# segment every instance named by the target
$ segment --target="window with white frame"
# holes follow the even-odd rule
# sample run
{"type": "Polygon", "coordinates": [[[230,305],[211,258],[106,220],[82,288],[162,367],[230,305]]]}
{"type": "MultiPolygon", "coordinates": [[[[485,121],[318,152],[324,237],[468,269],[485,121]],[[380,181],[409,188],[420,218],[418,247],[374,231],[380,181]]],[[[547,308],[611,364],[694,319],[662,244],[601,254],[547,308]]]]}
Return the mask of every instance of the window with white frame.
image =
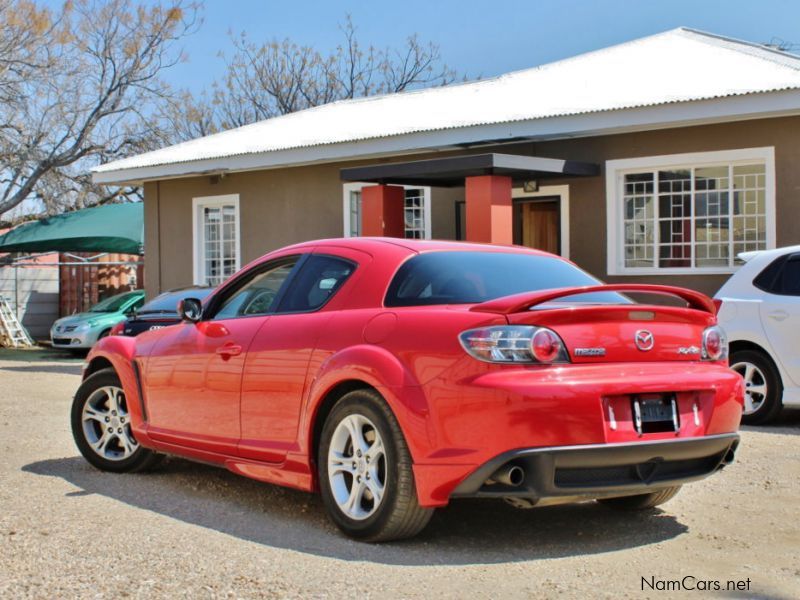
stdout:
{"type": "Polygon", "coordinates": [[[194,267],[194,280],[197,285],[217,286],[238,270],[240,263],[239,195],[194,198],[193,203],[194,267]]]}
{"type": "Polygon", "coordinates": [[[653,272],[731,272],[739,263],[738,253],[774,247],[774,153],[772,148],[764,148],[607,161],[609,255],[609,274],[631,274],[653,272]]]}
{"type": "MultiPolygon", "coordinates": [[[[405,237],[416,239],[431,239],[430,188],[426,187],[403,186],[405,191],[404,217],[405,223],[405,237]]],[[[372,184],[361,183],[352,183],[343,185],[344,215],[344,237],[357,237],[361,235],[361,188],[372,184]]]]}

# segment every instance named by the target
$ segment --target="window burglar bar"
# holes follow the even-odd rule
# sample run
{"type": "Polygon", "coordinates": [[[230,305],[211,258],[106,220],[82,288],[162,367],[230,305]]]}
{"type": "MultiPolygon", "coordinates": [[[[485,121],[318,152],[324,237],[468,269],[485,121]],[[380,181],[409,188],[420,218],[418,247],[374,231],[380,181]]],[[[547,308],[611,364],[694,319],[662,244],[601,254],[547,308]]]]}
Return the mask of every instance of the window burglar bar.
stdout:
{"type": "Polygon", "coordinates": [[[741,252],[766,248],[765,163],[748,163],[676,168],[630,172],[624,175],[623,186],[624,259],[626,267],[664,268],[685,267],[710,268],[731,267],[740,262],[736,257],[741,252]]]}

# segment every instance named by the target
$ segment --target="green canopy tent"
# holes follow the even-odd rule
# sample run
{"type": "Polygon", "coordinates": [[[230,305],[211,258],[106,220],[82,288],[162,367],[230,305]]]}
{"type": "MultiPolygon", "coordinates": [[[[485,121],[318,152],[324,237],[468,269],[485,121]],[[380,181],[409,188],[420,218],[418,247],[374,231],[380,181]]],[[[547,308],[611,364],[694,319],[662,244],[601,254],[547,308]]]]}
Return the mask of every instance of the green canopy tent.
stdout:
{"type": "Polygon", "coordinates": [[[143,254],[143,203],[114,204],[85,209],[42,219],[19,226],[0,237],[0,252],[91,252],[137,254],[143,254]]]}

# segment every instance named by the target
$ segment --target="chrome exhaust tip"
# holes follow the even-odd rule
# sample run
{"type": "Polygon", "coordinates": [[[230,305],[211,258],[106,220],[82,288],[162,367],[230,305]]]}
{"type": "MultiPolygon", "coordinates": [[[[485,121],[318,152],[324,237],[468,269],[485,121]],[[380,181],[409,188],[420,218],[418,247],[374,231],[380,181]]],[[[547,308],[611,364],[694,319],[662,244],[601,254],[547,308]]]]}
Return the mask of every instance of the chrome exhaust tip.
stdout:
{"type": "Polygon", "coordinates": [[[497,483],[513,487],[518,487],[523,484],[525,477],[525,472],[519,465],[505,465],[496,471],[487,481],[488,484],[497,483]]]}

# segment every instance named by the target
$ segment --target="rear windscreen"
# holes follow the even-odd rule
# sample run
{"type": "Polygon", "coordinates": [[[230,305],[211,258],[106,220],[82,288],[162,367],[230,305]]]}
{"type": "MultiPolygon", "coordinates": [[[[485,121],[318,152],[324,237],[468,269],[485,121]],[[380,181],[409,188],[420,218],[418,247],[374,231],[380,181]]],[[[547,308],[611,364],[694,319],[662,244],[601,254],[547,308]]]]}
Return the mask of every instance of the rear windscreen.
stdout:
{"type": "MultiPolygon", "coordinates": [[[[424,253],[413,258],[402,265],[389,286],[385,306],[407,306],[449,304],[473,304],[519,293],[566,287],[597,285],[601,282],[568,262],[554,257],[529,254],[495,252],[444,251],[424,253]]],[[[627,298],[613,292],[601,292],[570,296],[558,301],[590,303],[631,303],[627,298]]]]}
{"type": "Polygon", "coordinates": [[[187,298],[195,298],[201,300],[210,294],[214,288],[209,287],[207,288],[194,288],[163,293],[144,305],[138,312],[139,314],[156,313],[172,313],[177,314],[177,305],[180,300],[187,298]]]}

